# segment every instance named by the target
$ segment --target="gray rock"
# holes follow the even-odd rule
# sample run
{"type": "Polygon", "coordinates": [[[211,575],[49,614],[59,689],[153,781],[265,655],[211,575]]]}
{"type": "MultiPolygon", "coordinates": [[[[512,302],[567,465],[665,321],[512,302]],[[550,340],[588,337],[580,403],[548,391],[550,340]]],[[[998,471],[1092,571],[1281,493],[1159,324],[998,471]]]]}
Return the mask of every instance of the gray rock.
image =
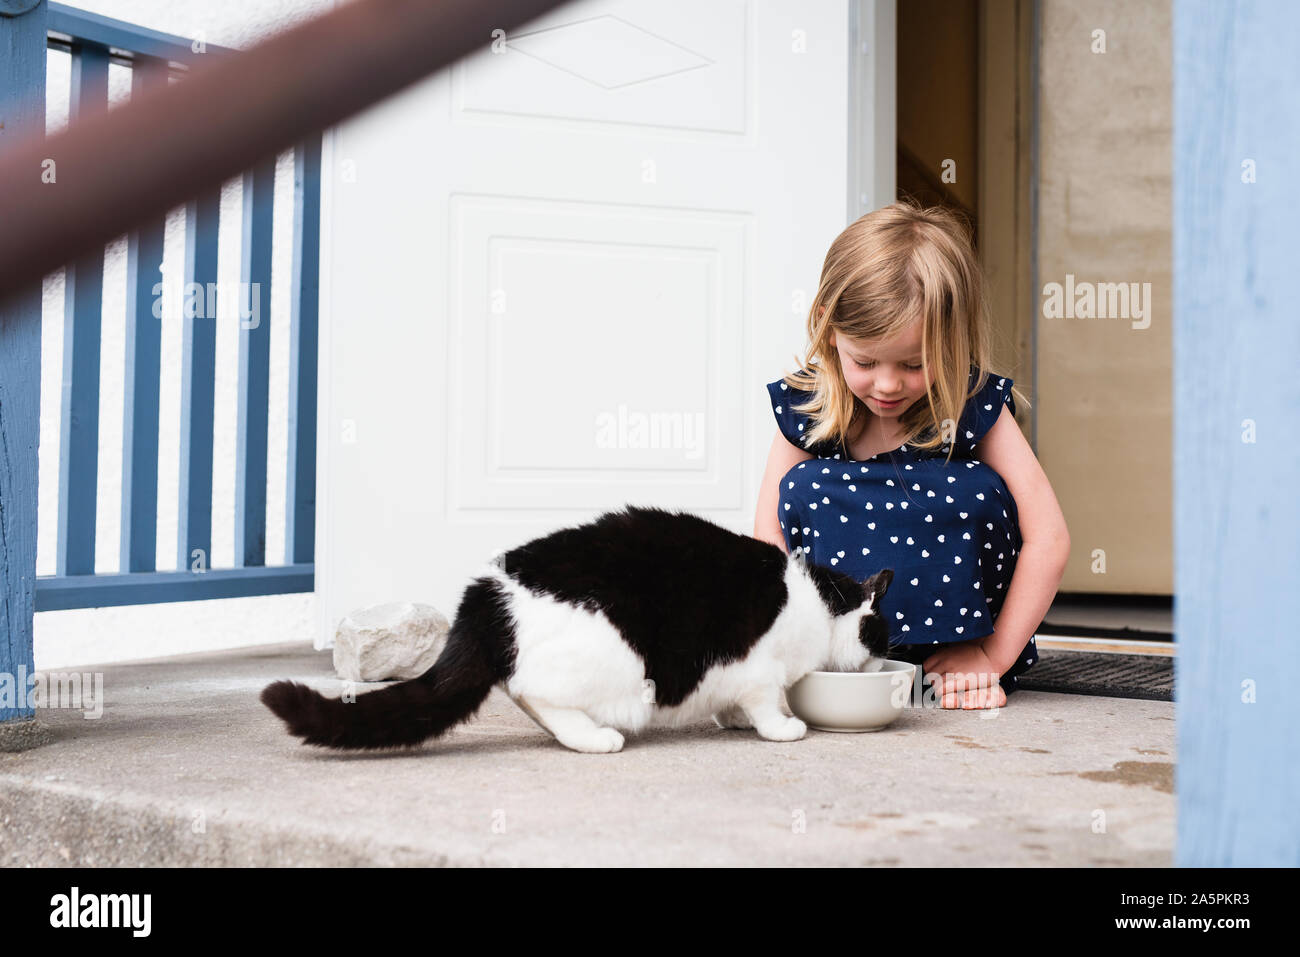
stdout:
{"type": "Polygon", "coordinates": [[[409,602],[396,602],[354,611],[342,619],[336,630],[333,652],[334,666],[340,679],[355,681],[383,681],[418,677],[432,665],[443,649],[450,626],[448,619],[433,606],[409,602]]]}
{"type": "Polygon", "coordinates": [[[45,724],[34,719],[0,722],[0,752],[15,752],[27,750],[48,744],[53,739],[50,730],[45,724]]]}

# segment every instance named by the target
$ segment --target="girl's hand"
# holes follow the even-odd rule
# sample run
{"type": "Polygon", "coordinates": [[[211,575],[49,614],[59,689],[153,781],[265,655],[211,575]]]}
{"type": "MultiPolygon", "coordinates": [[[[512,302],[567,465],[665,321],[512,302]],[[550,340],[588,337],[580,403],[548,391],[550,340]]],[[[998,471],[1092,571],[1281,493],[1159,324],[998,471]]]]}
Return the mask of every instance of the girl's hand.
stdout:
{"type": "Polygon", "coordinates": [[[1001,676],[982,646],[983,639],[948,644],[924,660],[922,680],[933,672],[942,677],[934,683],[936,696],[941,707],[969,709],[1003,707],[1006,703],[1006,696],[999,682],[1001,676]]]}

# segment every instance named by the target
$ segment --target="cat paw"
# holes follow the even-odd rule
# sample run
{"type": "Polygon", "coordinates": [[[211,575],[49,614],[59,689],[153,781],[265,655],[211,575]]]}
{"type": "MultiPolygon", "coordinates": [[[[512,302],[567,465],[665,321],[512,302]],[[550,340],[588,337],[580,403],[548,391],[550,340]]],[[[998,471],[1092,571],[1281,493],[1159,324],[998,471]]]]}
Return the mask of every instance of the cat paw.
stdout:
{"type": "Polygon", "coordinates": [[[624,736],[613,727],[600,728],[595,737],[599,746],[594,750],[598,753],[612,753],[621,751],[625,742],[624,736]]]}
{"type": "Polygon", "coordinates": [[[612,753],[621,751],[624,744],[624,736],[614,728],[606,727],[596,729],[589,735],[585,735],[577,740],[571,738],[567,740],[561,738],[561,743],[573,750],[585,753],[612,753]]]}
{"type": "Polygon", "coordinates": [[[757,729],[760,736],[766,740],[779,741],[793,741],[803,738],[807,729],[805,722],[795,717],[786,717],[783,722],[774,722],[757,729]]]}

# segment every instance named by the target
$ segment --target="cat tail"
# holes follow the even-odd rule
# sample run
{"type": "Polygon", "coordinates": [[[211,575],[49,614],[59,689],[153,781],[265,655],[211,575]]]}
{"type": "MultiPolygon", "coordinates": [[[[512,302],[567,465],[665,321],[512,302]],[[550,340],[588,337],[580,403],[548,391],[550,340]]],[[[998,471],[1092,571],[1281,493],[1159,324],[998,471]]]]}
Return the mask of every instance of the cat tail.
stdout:
{"type": "Polygon", "coordinates": [[[441,655],[423,675],[376,691],[356,695],[352,702],[326,697],[303,684],[287,680],[273,683],[263,689],[259,700],[286,723],[291,734],[303,739],[303,743],[338,749],[376,749],[414,745],[443,733],[473,716],[495,684],[509,676],[515,637],[504,594],[495,581],[481,577],[467,588],[441,655]]]}

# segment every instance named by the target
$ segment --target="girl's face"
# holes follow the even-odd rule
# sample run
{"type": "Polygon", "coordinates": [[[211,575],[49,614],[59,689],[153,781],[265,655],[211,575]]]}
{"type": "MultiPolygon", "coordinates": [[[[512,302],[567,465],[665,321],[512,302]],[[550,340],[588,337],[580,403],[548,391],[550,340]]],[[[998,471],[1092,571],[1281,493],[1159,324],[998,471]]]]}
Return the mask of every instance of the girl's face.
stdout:
{"type": "Polygon", "coordinates": [[[837,349],[844,378],[851,392],[881,418],[891,419],[899,417],[916,401],[924,397],[929,387],[922,368],[920,321],[915,321],[892,340],[875,340],[857,339],[832,332],[829,343],[837,349]]]}

